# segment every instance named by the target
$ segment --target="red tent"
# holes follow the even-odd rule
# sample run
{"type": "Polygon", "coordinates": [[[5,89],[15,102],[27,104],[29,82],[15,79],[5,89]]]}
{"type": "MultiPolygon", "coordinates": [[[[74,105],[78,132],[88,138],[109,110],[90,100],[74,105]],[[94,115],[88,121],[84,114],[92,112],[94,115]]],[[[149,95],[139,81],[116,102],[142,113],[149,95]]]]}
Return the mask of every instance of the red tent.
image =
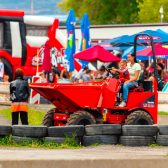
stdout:
{"type": "MultiPolygon", "coordinates": [[[[168,53],[168,49],[161,46],[162,45],[157,44],[153,46],[155,47],[154,48],[156,56],[166,55],[167,57],[168,53]]],[[[152,56],[153,55],[152,50],[150,45],[149,47],[147,47],[144,49],[137,51],[137,55],[146,56],[152,56]]]]}
{"type": "Polygon", "coordinates": [[[102,62],[116,62],[120,61],[120,58],[119,58],[108,51],[106,50],[102,47],[98,45],[97,45],[95,46],[94,46],[90,48],[75,54],[74,53],[74,57],[82,60],[90,62],[94,62],[98,60],[102,62]]]}

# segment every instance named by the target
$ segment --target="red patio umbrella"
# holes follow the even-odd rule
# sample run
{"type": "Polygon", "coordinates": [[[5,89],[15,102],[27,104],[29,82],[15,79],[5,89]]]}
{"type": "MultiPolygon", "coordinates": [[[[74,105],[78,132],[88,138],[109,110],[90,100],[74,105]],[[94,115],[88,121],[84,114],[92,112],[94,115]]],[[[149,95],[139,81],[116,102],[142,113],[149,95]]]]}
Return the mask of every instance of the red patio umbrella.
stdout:
{"type": "Polygon", "coordinates": [[[51,63],[50,48],[49,42],[48,40],[45,44],[44,49],[44,55],[42,67],[42,70],[46,72],[50,72],[51,70],[52,64],[51,63]]]}
{"type": "Polygon", "coordinates": [[[106,50],[102,47],[98,45],[97,45],[95,46],[94,46],[90,48],[75,54],[74,53],[74,57],[82,60],[90,62],[94,62],[98,60],[102,62],[116,62],[120,61],[120,58],[119,58],[108,51],[106,50]]]}
{"type": "MultiPolygon", "coordinates": [[[[162,45],[156,44],[155,43],[154,48],[156,56],[166,55],[167,57],[168,53],[168,49],[161,46],[162,45]]],[[[147,47],[144,49],[137,51],[136,55],[137,53],[137,55],[146,56],[152,56],[153,55],[151,46],[150,46],[148,47],[147,47]]]]}

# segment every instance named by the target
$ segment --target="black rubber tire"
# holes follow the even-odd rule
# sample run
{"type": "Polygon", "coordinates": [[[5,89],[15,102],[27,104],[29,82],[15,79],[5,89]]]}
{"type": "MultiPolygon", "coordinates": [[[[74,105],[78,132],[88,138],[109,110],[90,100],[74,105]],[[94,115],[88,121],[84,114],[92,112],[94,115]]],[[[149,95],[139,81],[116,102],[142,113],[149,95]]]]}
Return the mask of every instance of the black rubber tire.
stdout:
{"type": "MultiPolygon", "coordinates": [[[[65,142],[66,138],[62,137],[45,137],[44,140],[44,142],[51,142],[52,144],[52,142],[60,144],[65,142]]],[[[77,144],[80,144],[80,138],[79,137],[75,137],[75,140],[77,144]]]]}
{"type": "Polygon", "coordinates": [[[4,64],[5,75],[8,75],[9,77],[9,81],[12,81],[13,79],[13,69],[10,63],[5,59],[1,57],[0,57],[2,60],[2,61],[4,64]]]}
{"type": "Polygon", "coordinates": [[[138,110],[134,111],[128,115],[127,119],[125,120],[125,124],[128,125],[153,125],[154,123],[152,117],[146,112],[141,110],[138,110]]]}
{"type": "Polygon", "coordinates": [[[42,122],[44,126],[51,127],[49,126],[54,126],[54,121],[53,116],[55,112],[55,108],[54,108],[50,110],[45,114],[45,115],[43,119],[43,122],[42,122]]]}
{"type": "Polygon", "coordinates": [[[65,136],[71,137],[76,136],[74,137],[79,136],[83,136],[84,134],[84,126],[82,125],[73,125],[69,126],[65,126],[49,127],[48,130],[48,136],[51,137],[67,137],[65,136]]]}
{"type": "Polygon", "coordinates": [[[85,126],[85,131],[86,135],[114,135],[121,134],[121,125],[117,124],[97,124],[95,125],[89,125],[85,126]]]}
{"type": "Polygon", "coordinates": [[[47,136],[47,127],[45,126],[36,126],[20,125],[15,125],[13,126],[12,127],[12,134],[13,136],[26,137],[42,138],[47,136]]]}
{"type": "Polygon", "coordinates": [[[22,143],[31,143],[33,141],[39,141],[42,139],[28,137],[22,137],[16,136],[12,136],[12,141],[19,144],[22,143]]]}
{"type": "Polygon", "coordinates": [[[0,136],[6,136],[11,134],[12,132],[12,127],[11,126],[1,125],[0,126],[0,136]]]}
{"type": "Polygon", "coordinates": [[[155,143],[155,138],[151,136],[120,136],[120,144],[127,146],[147,146],[151,144],[155,143]]]}
{"type": "Polygon", "coordinates": [[[159,134],[162,135],[168,135],[168,125],[160,125],[159,128],[159,134]]]}
{"type": "Polygon", "coordinates": [[[92,116],[89,112],[83,111],[78,111],[70,115],[70,117],[67,121],[67,125],[85,125],[96,124],[96,121],[93,115],[92,116]]]}
{"type": "Polygon", "coordinates": [[[114,145],[118,143],[118,136],[114,135],[96,135],[92,136],[84,136],[83,139],[83,144],[84,146],[88,146],[96,144],[109,144],[114,145]]]}
{"type": "Polygon", "coordinates": [[[156,143],[159,145],[164,146],[168,146],[168,135],[158,135],[156,139],[156,143]]]}
{"type": "Polygon", "coordinates": [[[156,136],[158,132],[158,127],[153,125],[123,125],[122,128],[122,135],[127,136],[156,136]]]}

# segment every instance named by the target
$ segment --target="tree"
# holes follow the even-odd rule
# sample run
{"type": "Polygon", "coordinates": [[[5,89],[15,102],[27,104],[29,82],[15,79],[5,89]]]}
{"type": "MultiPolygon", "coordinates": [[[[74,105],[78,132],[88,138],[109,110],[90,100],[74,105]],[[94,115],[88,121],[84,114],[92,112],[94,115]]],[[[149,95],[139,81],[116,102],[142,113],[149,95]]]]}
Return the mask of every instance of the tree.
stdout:
{"type": "Polygon", "coordinates": [[[81,17],[85,12],[88,13],[90,19],[92,24],[105,24],[124,23],[132,23],[136,21],[137,19],[137,15],[138,11],[137,4],[136,0],[81,0],[83,1],[77,0],[61,0],[63,1],[58,4],[61,9],[65,11],[69,11],[72,7],[74,9],[77,16],[81,18],[81,17]]]}
{"type": "Polygon", "coordinates": [[[160,15],[159,10],[161,6],[163,7],[164,11],[164,16],[163,20],[164,22],[168,21],[168,9],[167,0],[155,0],[157,1],[153,0],[137,0],[139,10],[138,14],[139,22],[142,23],[156,23],[160,22],[161,18],[160,20],[160,15]]]}

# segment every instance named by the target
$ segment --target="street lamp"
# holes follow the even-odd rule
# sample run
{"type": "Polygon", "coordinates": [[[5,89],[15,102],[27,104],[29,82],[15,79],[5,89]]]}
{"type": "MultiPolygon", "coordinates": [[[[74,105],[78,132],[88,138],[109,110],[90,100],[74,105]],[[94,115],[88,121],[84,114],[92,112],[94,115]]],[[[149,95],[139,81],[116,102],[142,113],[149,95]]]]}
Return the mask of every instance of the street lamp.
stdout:
{"type": "Polygon", "coordinates": [[[160,22],[162,23],[163,22],[164,14],[164,10],[162,5],[159,10],[160,16],[160,22]]]}
{"type": "Polygon", "coordinates": [[[31,0],[31,14],[34,15],[34,0],[31,0]]]}

